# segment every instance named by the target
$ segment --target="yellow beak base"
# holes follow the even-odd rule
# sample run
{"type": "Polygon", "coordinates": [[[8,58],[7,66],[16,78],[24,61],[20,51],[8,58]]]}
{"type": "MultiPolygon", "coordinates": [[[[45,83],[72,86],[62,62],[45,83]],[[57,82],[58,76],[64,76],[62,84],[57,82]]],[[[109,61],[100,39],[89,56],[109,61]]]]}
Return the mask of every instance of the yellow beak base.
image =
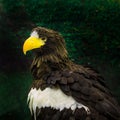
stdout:
{"type": "Polygon", "coordinates": [[[34,49],[39,48],[44,45],[45,45],[45,41],[42,40],[42,39],[34,37],[29,37],[24,43],[23,48],[23,52],[26,56],[26,52],[31,50],[34,49]]]}

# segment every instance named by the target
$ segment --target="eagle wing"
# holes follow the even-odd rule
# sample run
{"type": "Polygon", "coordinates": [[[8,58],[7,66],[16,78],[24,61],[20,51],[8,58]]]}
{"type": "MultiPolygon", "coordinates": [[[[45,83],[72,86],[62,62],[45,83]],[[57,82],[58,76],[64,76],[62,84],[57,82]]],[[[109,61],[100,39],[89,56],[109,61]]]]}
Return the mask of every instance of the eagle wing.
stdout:
{"type": "Polygon", "coordinates": [[[87,67],[79,66],[77,70],[71,70],[67,69],[59,71],[53,71],[51,75],[47,77],[47,83],[53,85],[53,86],[57,84],[59,87],[66,95],[71,96],[78,102],[81,103],[89,108],[91,112],[98,111],[98,113],[111,119],[111,118],[116,120],[119,119],[120,115],[120,109],[118,104],[112,95],[108,88],[105,84],[103,78],[100,76],[101,75],[91,68],[87,67]]]}

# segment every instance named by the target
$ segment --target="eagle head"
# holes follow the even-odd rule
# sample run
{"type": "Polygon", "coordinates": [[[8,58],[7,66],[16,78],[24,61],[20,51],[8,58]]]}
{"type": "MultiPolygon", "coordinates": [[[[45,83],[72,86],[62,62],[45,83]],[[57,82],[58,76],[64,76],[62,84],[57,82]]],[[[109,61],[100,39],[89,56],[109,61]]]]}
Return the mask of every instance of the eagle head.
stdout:
{"type": "Polygon", "coordinates": [[[36,53],[41,56],[50,55],[52,54],[58,56],[63,56],[63,53],[66,57],[67,53],[65,45],[65,42],[62,36],[57,32],[53,30],[42,27],[37,27],[33,29],[29,38],[24,42],[23,49],[24,54],[26,54],[26,52],[31,50],[35,52],[36,53]]]}

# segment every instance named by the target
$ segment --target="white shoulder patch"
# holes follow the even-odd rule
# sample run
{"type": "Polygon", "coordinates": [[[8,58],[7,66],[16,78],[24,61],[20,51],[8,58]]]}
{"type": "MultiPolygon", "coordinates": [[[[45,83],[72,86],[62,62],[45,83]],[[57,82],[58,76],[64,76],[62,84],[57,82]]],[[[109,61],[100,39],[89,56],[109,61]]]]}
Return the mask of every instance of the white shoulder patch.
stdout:
{"type": "Polygon", "coordinates": [[[33,31],[30,36],[34,37],[39,38],[39,36],[37,32],[38,31],[33,31]]]}
{"type": "Polygon", "coordinates": [[[38,89],[38,91],[35,87],[34,89],[32,88],[29,93],[28,95],[28,99],[29,107],[32,115],[34,111],[34,116],[36,120],[36,110],[37,106],[39,108],[50,107],[54,109],[59,109],[60,111],[64,109],[65,108],[69,108],[67,109],[71,108],[71,110],[75,110],[77,108],[82,108],[82,107],[87,111],[88,115],[90,112],[88,107],[83,105],[84,104],[81,104],[77,102],[70,96],[65,95],[60,89],[55,89],[47,88],[42,91],[43,90],[38,89]]]}

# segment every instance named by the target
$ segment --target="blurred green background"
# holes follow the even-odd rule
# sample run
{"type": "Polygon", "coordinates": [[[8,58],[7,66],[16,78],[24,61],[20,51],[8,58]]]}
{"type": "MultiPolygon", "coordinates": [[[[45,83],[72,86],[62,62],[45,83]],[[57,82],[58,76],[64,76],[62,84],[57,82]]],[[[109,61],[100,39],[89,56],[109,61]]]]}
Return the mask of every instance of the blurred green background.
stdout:
{"type": "Polygon", "coordinates": [[[53,29],[60,32],[64,37],[66,41],[67,49],[69,52],[69,57],[77,63],[82,64],[86,64],[92,66],[98,70],[99,70],[102,75],[105,79],[110,88],[120,104],[120,0],[57,0],[0,0],[0,120],[26,120],[30,119],[30,112],[29,112],[26,100],[27,100],[27,94],[29,90],[32,81],[32,77],[29,70],[29,66],[31,62],[32,58],[31,54],[26,56],[23,55],[22,50],[22,46],[24,41],[29,35],[33,27],[38,26],[42,26],[53,29]]]}

